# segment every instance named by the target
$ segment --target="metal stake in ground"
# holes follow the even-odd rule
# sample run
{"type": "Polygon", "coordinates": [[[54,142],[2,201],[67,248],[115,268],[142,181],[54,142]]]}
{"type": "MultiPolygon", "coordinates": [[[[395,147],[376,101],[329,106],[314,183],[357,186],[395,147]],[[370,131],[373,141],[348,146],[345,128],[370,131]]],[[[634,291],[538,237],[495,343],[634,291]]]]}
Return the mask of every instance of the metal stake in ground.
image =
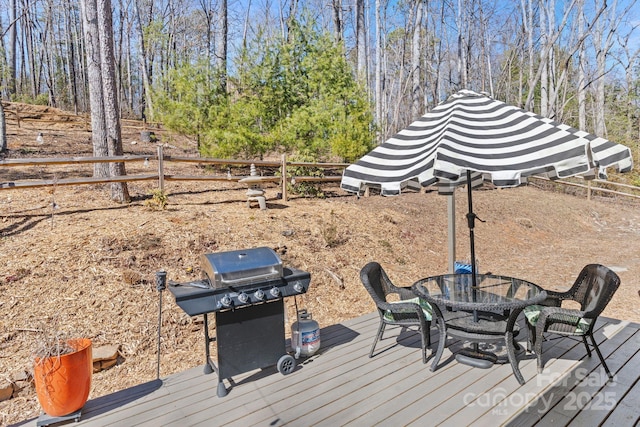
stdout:
{"type": "Polygon", "coordinates": [[[161,378],[160,377],[160,356],[161,334],[162,312],[162,291],[166,289],[166,271],[163,270],[156,272],[156,287],[159,292],[159,302],[158,325],[157,353],[157,379],[161,378]]]}

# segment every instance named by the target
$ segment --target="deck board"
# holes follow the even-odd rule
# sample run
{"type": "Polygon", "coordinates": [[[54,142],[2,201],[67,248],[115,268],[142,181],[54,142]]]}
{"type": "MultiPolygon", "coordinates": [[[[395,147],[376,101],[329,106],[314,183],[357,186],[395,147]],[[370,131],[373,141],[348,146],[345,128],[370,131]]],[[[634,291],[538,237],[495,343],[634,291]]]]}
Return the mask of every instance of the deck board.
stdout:
{"type": "MultiPolygon", "coordinates": [[[[492,408],[486,413],[485,418],[512,425],[533,425],[563,397],[571,395],[574,383],[578,381],[580,376],[589,376],[592,370],[600,366],[599,361],[594,353],[592,358],[588,358],[584,346],[581,342],[569,339],[552,340],[556,343],[550,350],[547,342],[543,347],[544,371],[542,375],[537,375],[537,368],[535,358],[528,367],[527,383],[520,388],[508,390],[509,397],[502,401],[497,403],[497,408],[492,408]],[[535,399],[521,400],[519,396],[535,396],[535,399]],[[517,411],[518,415],[514,417],[517,411]]],[[[636,329],[620,327],[614,328],[609,339],[605,339],[603,332],[611,325],[600,323],[600,327],[595,334],[596,339],[599,344],[604,357],[608,357],[612,352],[627,341],[629,337],[635,333],[636,329]]],[[[546,418],[550,425],[555,412],[546,418]]],[[[606,377],[599,382],[603,385],[606,381],[606,377]]],[[[564,417],[570,414],[560,412],[564,417]]]]}
{"type": "MultiPolygon", "coordinates": [[[[591,359],[587,357],[583,344],[575,341],[575,347],[561,358],[555,358],[545,353],[545,370],[543,374],[535,377],[532,386],[539,388],[538,399],[525,410],[520,413],[517,420],[527,425],[532,425],[542,419],[550,423],[555,419],[571,418],[576,414],[564,410],[563,399],[575,397],[582,390],[575,388],[583,378],[587,378],[591,381],[597,381],[598,385],[605,385],[606,378],[595,353],[591,359]]],[[[604,357],[608,360],[610,368],[616,374],[616,366],[613,353],[622,346],[626,348],[634,343],[628,341],[638,330],[634,328],[627,328],[622,324],[616,329],[608,332],[609,339],[604,340],[604,335],[600,335],[599,331],[605,331],[609,325],[596,331],[596,338],[600,343],[600,347],[604,357]]],[[[561,340],[569,343],[573,340],[561,340]]],[[[607,387],[611,387],[610,383],[607,387]]]]}
{"type": "MultiPolygon", "coordinates": [[[[216,397],[217,379],[215,374],[205,375],[201,366],[88,401],[80,422],[72,425],[101,426],[279,426],[468,425],[486,426],[581,425],[634,425],[640,418],[640,325],[607,318],[599,319],[595,336],[616,380],[608,383],[599,374],[604,372],[596,355],[587,358],[583,343],[568,339],[546,341],[544,347],[545,373],[538,377],[535,356],[528,354],[521,354],[519,365],[526,382],[522,387],[518,384],[508,363],[487,369],[472,368],[456,362],[452,353],[461,347],[461,341],[450,340],[436,371],[430,372],[431,357],[426,365],[421,362],[420,336],[414,331],[388,328],[372,359],[368,356],[378,325],[378,314],[373,313],[321,329],[322,348],[315,356],[299,360],[299,366],[289,375],[281,375],[272,367],[239,375],[231,380],[229,394],[223,398],[216,397]],[[581,406],[566,405],[577,398],[585,400],[581,406]]],[[[431,328],[432,342],[437,345],[437,328],[431,328]]],[[[31,419],[19,425],[36,426],[36,419],[31,419]]],[[[524,330],[518,340],[524,346],[526,334],[524,330]]]]}

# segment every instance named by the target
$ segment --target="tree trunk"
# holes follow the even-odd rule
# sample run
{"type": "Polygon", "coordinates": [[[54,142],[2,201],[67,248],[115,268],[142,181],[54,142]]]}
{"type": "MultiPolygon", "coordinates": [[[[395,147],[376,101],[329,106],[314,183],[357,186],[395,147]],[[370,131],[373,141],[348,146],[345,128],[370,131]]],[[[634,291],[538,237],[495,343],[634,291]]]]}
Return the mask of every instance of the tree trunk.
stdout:
{"type": "Polygon", "coordinates": [[[53,13],[53,5],[51,0],[48,0],[46,8],[46,15],[45,28],[43,32],[44,39],[41,41],[42,45],[41,45],[43,61],[40,61],[46,63],[46,68],[44,71],[44,76],[49,95],[49,105],[57,107],[56,83],[54,75],[55,71],[53,64],[54,62],[53,57],[61,57],[60,53],[57,50],[57,43],[52,43],[51,40],[54,34],[53,13]]]}
{"type": "Polygon", "coordinates": [[[626,99],[626,117],[627,121],[626,126],[625,138],[630,141],[631,141],[640,139],[634,138],[634,131],[633,131],[636,113],[635,103],[634,101],[637,95],[633,90],[635,78],[634,64],[636,64],[640,55],[640,47],[636,47],[635,51],[631,51],[630,44],[635,45],[630,39],[632,33],[630,33],[622,37],[622,47],[626,56],[626,62],[623,66],[625,71],[625,81],[627,86],[626,99]]]}
{"type": "MultiPolygon", "coordinates": [[[[343,35],[342,33],[343,29],[342,20],[342,0],[332,0],[332,14],[334,23],[335,31],[335,39],[337,43],[341,43],[343,39],[343,35]]],[[[376,6],[376,14],[379,14],[378,6],[376,6]]],[[[379,0],[376,0],[377,4],[379,0]]]]}
{"type": "Polygon", "coordinates": [[[141,66],[143,85],[142,108],[141,114],[142,118],[146,123],[146,109],[150,110],[148,115],[153,116],[153,110],[151,98],[151,83],[148,68],[148,63],[145,44],[144,34],[139,7],[138,0],[134,0],[134,5],[138,24],[137,28],[138,32],[141,60],[141,66]]]}
{"type": "MultiPolygon", "coordinates": [[[[586,78],[585,67],[587,66],[586,57],[586,46],[582,44],[579,51],[578,70],[578,83],[577,87],[578,111],[578,117],[579,129],[586,132],[586,78]]],[[[578,30],[581,34],[584,30],[584,14],[579,12],[578,21],[578,30]]]]}
{"type": "MultiPolygon", "coordinates": [[[[531,83],[535,84],[533,77],[535,74],[535,50],[533,36],[534,31],[533,26],[533,0],[527,0],[527,4],[526,13],[523,7],[523,11],[526,17],[527,18],[522,20],[528,24],[526,26],[527,36],[528,63],[529,67],[528,75],[529,87],[526,89],[531,93],[535,92],[531,86],[531,83]]],[[[531,97],[527,103],[526,101],[524,108],[529,111],[534,111],[534,101],[531,97]]],[[[520,100],[522,96],[520,93],[520,100]]]]}
{"type": "MultiPolygon", "coordinates": [[[[382,76],[381,67],[383,46],[382,45],[382,38],[381,9],[381,4],[380,0],[375,0],[376,43],[375,52],[375,119],[378,127],[377,138],[378,143],[382,142],[383,129],[382,110],[382,76]]],[[[335,5],[338,0],[334,0],[334,13],[335,11],[335,5]]],[[[337,27],[339,22],[335,22],[337,27]]],[[[336,35],[339,36],[340,32],[336,35]]]]}
{"type": "Polygon", "coordinates": [[[420,47],[422,23],[423,4],[422,0],[416,0],[414,5],[416,9],[412,41],[412,52],[411,69],[412,83],[411,100],[412,106],[411,111],[412,115],[412,119],[419,117],[423,114],[422,80],[421,63],[421,45],[420,47]]]}
{"type": "MultiPolygon", "coordinates": [[[[28,76],[31,84],[30,88],[31,92],[30,95],[34,100],[38,94],[37,81],[36,82],[37,74],[37,70],[36,61],[35,46],[32,27],[36,21],[36,19],[32,18],[30,8],[29,10],[28,4],[25,10],[21,22],[23,23],[22,30],[24,39],[23,43],[26,49],[26,53],[28,60],[29,67],[23,66],[24,73],[28,72],[27,76],[28,76]]],[[[24,59],[21,63],[25,64],[24,59]]]]}
{"type": "Polygon", "coordinates": [[[459,84],[460,88],[467,88],[468,86],[467,59],[468,41],[465,36],[464,32],[466,28],[466,13],[464,9],[466,4],[466,1],[458,0],[457,20],[458,40],[457,48],[458,50],[457,65],[459,77],[459,84]]]}
{"type": "Polygon", "coordinates": [[[290,0],[289,10],[289,14],[285,21],[283,17],[281,17],[282,32],[283,36],[283,40],[287,40],[290,44],[293,42],[291,30],[291,26],[293,22],[296,18],[297,5],[299,0],[290,0]]]}
{"type": "Polygon", "coordinates": [[[356,0],[356,43],[357,65],[357,75],[359,80],[365,84],[368,82],[367,63],[366,27],[365,24],[365,15],[364,0],[356,0]]]}
{"type": "MultiPolygon", "coordinates": [[[[123,156],[118,100],[118,92],[116,80],[113,35],[113,29],[110,0],[97,0],[98,31],[100,42],[100,62],[102,91],[105,115],[105,125],[107,132],[107,144],[109,156],[123,156]]],[[[121,203],[130,202],[127,183],[111,183],[111,199],[121,203]]],[[[126,175],[124,163],[120,162],[109,163],[110,176],[114,177],[126,175]]]]}
{"type": "MultiPolygon", "coordinates": [[[[549,71],[548,62],[549,62],[552,48],[544,49],[544,48],[540,50],[540,58],[539,62],[540,72],[540,115],[546,117],[548,113],[548,69],[549,71]]],[[[539,18],[540,22],[539,24],[541,35],[541,46],[549,46],[549,38],[550,36],[546,19],[545,18],[547,12],[544,7],[541,7],[539,13],[540,14],[539,18]]],[[[555,11],[551,11],[552,14],[555,11]]]]}
{"type": "MultiPolygon", "coordinates": [[[[81,0],[80,2],[83,19],[83,24],[88,77],[91,118],[92,135],[93,155],[96,157],[105,157],[109,155],[107,138],[107,134],[103,98],[103,92],[101,72],[100,46],[99,37],[97,9],[97,0],[81,0]]],[[[109,165],[106,163],[96,163],[94,166],[94,177],[109,177],[109,165]]]]}
{"type": "Polygon", "coordinates": [[[0,102],[0,153],[4,153],[7,149],[7,144],[6,125],[4,109],[1,100],[0,102]]]}
{"type": "Polygon", "coordinates": [[[443,48],[443,41],[446,37],[444,22],[445,22],[445,3],[443,2],[441,6],[440,15],[440,26],[443,36],[437,39],[437,49],[435,77],[435,82],[433,90],[434,98],[434,105],[440,101],[441,97],[441,87],[442,89],[441,80],[442,66],[444,61],[443,48]]]}
{"type": "Polygon", "coordinates": [[[17,9],[16,0],[10,0],[10,12],[9,45],[9,65],[8,88],[10,100],[11,99],[15,98],[16,93],[17,63],[17,9]]]}
{"type": "MultiPolygon", "coordinates": [[[[78,112],[78,102],[76,76],[76,54],[75,52],[76,48],[72,37],[71,24],[71,18],[69,12],[66,15],[66,25],[67,29],[66,33],[65,42],[68,53],[69,52],[65,59],[67,63],[67,80],[69,97],[74,109],[76,115],[78,112]]],[[[70,9],[69,0],[64,0],[65,7],[70,9]]]]}
{"type": "Polygon", "coordinates": [[[220,10],[218,14],[218,37],[216,38],[215,49],[215,62],[216,74],[219,79],[219,88],[222,93],[226,93],[227,89],[227,49],[228,31],[227,0],[220,0],[220,10]]]}
{"type": "Polygon", "coordinates": [[[133,84],[132,61],[131,38],[131,30],[133,25],[130,21],[127,33],[126,42],[126,64],[127,84],[128,106],[128,110],[133,113],[134,110],[134,89],[133,84]]]}

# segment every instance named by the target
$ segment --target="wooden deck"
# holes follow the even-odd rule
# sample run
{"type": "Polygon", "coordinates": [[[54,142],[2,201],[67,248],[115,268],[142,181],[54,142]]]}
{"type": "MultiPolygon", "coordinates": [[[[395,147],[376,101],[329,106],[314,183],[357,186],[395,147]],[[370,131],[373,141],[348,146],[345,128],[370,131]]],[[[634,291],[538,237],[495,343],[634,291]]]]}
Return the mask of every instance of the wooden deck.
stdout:
{"type": "MultiPolygon", "coordinates": [[[[532,355],[521,355],[520,367],[527,384],[519,386],[508,363],[487,369],[473,368],[456,362],[447,348],[439,369],[432,373],[421,361],[418,336],[416,332],[389,328],[374,358],[367,357],[378,323],[377,314],[371,314],[321,329],[322,348],[315,356],[301,362],[294,373],[284,376],[270,368],[236,377],[228,395],[223,398],[216,397],[216,375],[203,375],[202,366],[89,401],[78,425],[101,426],[285,426],[335,426],[474,425],[479,426],[584,425],[629,426],[639,423],[640,415],[640,325],[613,319],[600,319],[596,336],[615,379],[608,383],[596,355],[588,359],[582,343],[567,339],[547,341],[544,346],[545,374],[536,375],[536,360],[532,355]]],[[[455,351],[463,343],[451,341],[448,346],[455,351]]],[[[437,342],[437,330],[432,328],[433,343],[437,342]]],[[[36,418],[19,425],[36,425],[36,418]]],[[[519,340],[524,343],[525,332],[519,340]]]]}

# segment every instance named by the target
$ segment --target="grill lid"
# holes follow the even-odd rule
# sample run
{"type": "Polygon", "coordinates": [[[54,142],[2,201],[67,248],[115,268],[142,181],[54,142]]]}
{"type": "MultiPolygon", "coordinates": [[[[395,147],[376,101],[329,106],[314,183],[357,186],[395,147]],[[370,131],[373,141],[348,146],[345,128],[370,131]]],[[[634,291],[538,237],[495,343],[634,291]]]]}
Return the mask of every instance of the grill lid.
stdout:
{"type": "Polygon", "coordinates": [[[282,262],[276,253],[271,248],[265,247],[259,247],[257,248],[245,249],[225,252],[211,253],[201,255],[200,259],[202,268],[214,288],[225,287],[236,285],[240,285],[276,279],[283,277],[283,269],[282,262]]]}

